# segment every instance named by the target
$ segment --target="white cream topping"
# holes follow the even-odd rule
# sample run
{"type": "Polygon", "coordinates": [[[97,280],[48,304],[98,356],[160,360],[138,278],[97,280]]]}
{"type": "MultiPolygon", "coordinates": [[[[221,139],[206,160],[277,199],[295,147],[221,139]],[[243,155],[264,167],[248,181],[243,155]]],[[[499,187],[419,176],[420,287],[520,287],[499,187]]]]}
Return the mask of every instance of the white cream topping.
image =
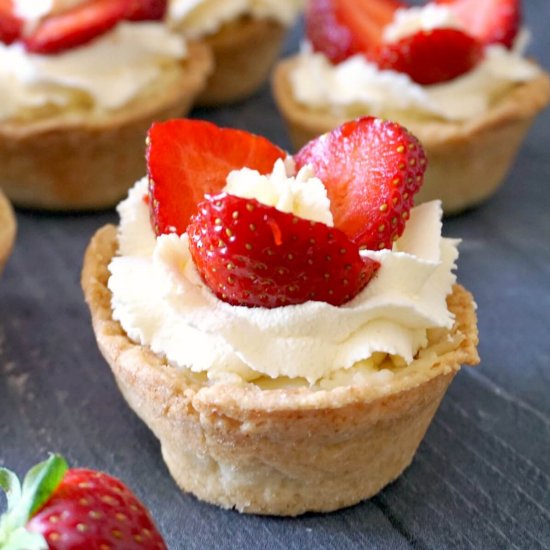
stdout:
{"type": "MultiPolygon", "coordinates": [[[[516,84],[533,79],[541,72],[537,66],[522,57],[526,34],[521,32],[512,51],[500,45],[491,45],[485,48],[484,59],[471,71],[450,81],[435,85],[423,86],[412,81],[408,75],[390,70],[381,70],[362,55],[356,55],[334,66],[322,53],[313,53],[309,45],[305,44],[294,68],[289,77],[293,95],[298,102],[311,108],[330,110],[336,114],[353,117],[366,113],[392,117],[398,111],[406,111],[410,115],[429,116],[458,121],[472,119],[485,113],[495,99],[516,84]]],[[[385,29],[385,39],[391,41],[413,34],[417,31],[449,26],[457,28],[457,22],[447,7],[429,5],[423,8],[414,8],[398,10],[393,22],[385,29]]]]}
{"type": "Polygon", "coordinates": [[[393,42],[410,35],[414,34],[419,31],[427,31],[442,27],[451,28],[460,28],[460,24],[451,10],[442,5],[428,4],[423,7],[416,7],[399,9],[395,12],[393,21],[384,29],[383,38],[385,42],[393,42]]]}
{"type": "Polygon", "coordinates": [[[192,38],[196,38],[215,33],[226,23],[237,19],[242,16],[247,15],[257,18],[271,18],[289,27],[303,8],[304,0],[170,0],[168,14],[168,20],[175,26],[185,31],[186,35],[192,38]]]}
{"type": "Polygon", "coordinates": [[[156,22],[121,23],[111,31],[88,44],[52,56],[28,54],[20,42],[7,46],[0,43],[0,120],[16,116],[22,112],[50,105],[57,107],[70,106],[77,94],[94,109],[118,109],[131,101],[146,87],[154,82],[169,63],[173,63],[186,56],[186,46],[183,37],[169,31],[163,24],[156,22]]]}
{"type": "MultiPolygon", "coordinates": [[[[222,302],[205,286],[195,268],[189,252],[187,235],[165,235],[155,238],[150,224],[148,205],[142,200],[148,189],[145,178],[131,190],[127,199],[120,204],[119,253],[110,264],[109,288],[112,293],[113,318],[119,321],[131,339],[150,348],[176,366],[206,373],[211,381],[234,381],[253,380],[263,376],[278,380],[306,379],[310,383],[333,385],[343,378],[338,372],[349,369],[353,377],[362,376],[387,353],[407,365],[427,342],[426,329],[436,327],[451,327],[454,319],[445,304],[455,279],[454,270],[458,241],[441,238],[441,205],[437,202],[427,203],[413,209],[405,231],[392,250],[363,252],[382,264],[376,275],[362,292],[344,306],[336,307],[319,301],[272,309],[239,307],[222,302]]],[[[251,176],[246,170],[240,174],[246,179],[251,176]]]]}
{"type": "Polygon", "coordinates": [[[257,171],[246,168],[231,172],[227,178],[227,183],[224,189],[228,193],[244,198],[253,198],[266,205],[274,207],[281,211],[294,214],[299,217],[333,226],[333,219],[330,209],[330,204],[325,187],[321,181],[314,176],[312,168],[308,165],[304,166],[295,176],[295,165],[292,157],[288,157],[284,160],[278,159],[271,174],[262,175],[257,171]]]}

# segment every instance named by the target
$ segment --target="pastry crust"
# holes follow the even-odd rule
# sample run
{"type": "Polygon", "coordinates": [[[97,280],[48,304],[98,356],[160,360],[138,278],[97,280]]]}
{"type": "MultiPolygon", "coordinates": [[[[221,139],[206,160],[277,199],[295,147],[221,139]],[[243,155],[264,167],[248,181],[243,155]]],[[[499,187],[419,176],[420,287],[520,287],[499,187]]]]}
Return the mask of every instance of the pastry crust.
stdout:
{"type": "MultiPolygon", "coordinates": [[[[416,119],[404,112],[396,113],[394,119],[409,129],[421,142],[426,150],[429,162],[423,185],[417,196],[417,203],[441,198],[445,214],[456,213],[483,201],[493,194],[504,180],[509,169],[513,163],[522,141],[534,118],[550,101],[550,78],[543,72],[537,78],[516,86],[492,106],[483,117],[464,122],[456,122],[433,119],[416,119]]],[[[315,137],[329,131],[346,121],[346,117],[333,114],[327,111],[308,109],[294,99],[289,80],[289,75],[297,63],[297,55],[280,62],[275,69],[273,79],[273,90],[276,101],[287,123],[292,143],[296,149],[315,137]]]]}
{"type": "Polygon", "coordinates": [[[118,385],[127,402],[160,440],[164,459],[179,486],[206,501],[243,512],[263,514],[296,515],[309,511],[326,512],[354,504],[375,494],[398,476],[409,464],[449,384],[463,363],[478,363],[475,305],[470,294],[457,284],[447,302],[457,318],[454,329],[430,336],[432,343],[426,352],[433,355],[426,367],[403,370],[396,383],[338,387],[331,390],[313,390],[307,387],[263,390],[253,384],[233,385],[208,385],[205,378],[171,366],[148,349],[129,340],[118,322],[112,319],[110,292],[107,287],[109,262],[116,252],[116,227],[104,226],[93,238],[85,255],[82,283],[100,350],[110,365],[118,385]],[[449,334],[462,336],[453,348],[436,354],[438,342],[446,341],[449,334]]]}
{"type": "Polygon", "coordinates": [[[204,85],[212,67],[210,49],[202,43],[189,44],[188,56],[182,64],[166,70],[153,87],[119,110],[100,114],[69,112],[34,122],[0,121],[0,185],[13,203],[19,206],[54,210],[95,209],[110,207],[117,203],[131,185],[145,173],[144,152],[146,131],[153,121],[182,116],[188,112],[196,96],[204,85]]]}
{"type": "Polygon", "coordinates": [[[0,188],[0,275],[12,250],[16,232],[16,220],[10,204],[0,188]]]}
{"type": "Polygon", "coordinates": [[[214,59],[215,68],[208,81],[206,86],[197,99],[197,106],[217,106],[239,101],[253,94],[268,78],[269,73],[275,62],[285,35],[286,29],[281,23],[271,19],[257,19],[250,17],[242,17],[236,21],[226,24],[215,34],[205,37],[204,41],[210,46],[214,59]]]}

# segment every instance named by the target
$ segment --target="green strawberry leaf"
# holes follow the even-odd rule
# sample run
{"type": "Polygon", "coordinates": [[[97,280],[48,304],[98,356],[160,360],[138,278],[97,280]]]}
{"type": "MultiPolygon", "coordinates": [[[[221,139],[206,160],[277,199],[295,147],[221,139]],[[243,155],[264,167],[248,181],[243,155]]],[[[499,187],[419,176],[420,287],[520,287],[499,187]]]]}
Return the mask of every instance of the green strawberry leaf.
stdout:
{"type": "Polygon", "coordinates": [[[21,485],[18,478],[14,472],[2,467],[0,470],[0,488],[7,494],[7,510],[10,511],[21,498],[21,485]]]}
{"type": "Polygon", "coordinates": [[[31,468],[24,479],[22,490],[18,479],[14,473],[4,468],[0,468],[0,488],[6,492],[8,500],[8,508],[6,512],[0,519],[0,550],[13,550],[17,549],[36,550],[48,547],[42,536],[29,533],[24,529],[31,516],[48,500],[63,478],[69,466],[61,455],[51,454],[48,459],[31,468]]]}
{"type": "Polygon", "coordinates": [[[49,458],[31,468],[25,477],[23,483],[22,498],[21,513],[25,513],[25,523],[49,498],[61,481],[65,474],[68,468],[67,463],[64,458],[59,455],[51,454],[49,458]]]}

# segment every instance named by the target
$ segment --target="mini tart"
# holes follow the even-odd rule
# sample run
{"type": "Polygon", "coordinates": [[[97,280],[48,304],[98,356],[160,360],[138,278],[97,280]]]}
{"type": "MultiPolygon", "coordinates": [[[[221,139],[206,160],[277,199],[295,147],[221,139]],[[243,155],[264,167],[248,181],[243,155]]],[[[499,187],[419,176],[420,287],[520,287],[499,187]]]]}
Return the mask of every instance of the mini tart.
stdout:
{"type": "Polygon", "coordinates": [[[145,171],[143,152],[146,133],[152,122],[185,115],[189,111],[196,96],[203,87],[212,67],[210,49],[201,43],[188,44],[188,55],[182,64],[164,71],[162,77],[130,103],[117,111],[103,111],[100,115],[74,110],[35,121],[0,121],[0,185],[12,202],[18,206],[54,210],[88,210],[110,207],[116,204],[129,188],[145,171]]]}
{"type": "Polygon", "coordinates": [[[217,106],[242,100],[255,92],[268,78],[269,73],[274,64],[277,57],[286,32],[286,27],[272,19],[258,19],[250,17],[242,17],[237,20],[226,24],[216,33],[203,39],[211,49],[214,59],[215,68],[208,81],[206,86],[197,98],[197,105],[202,106],[217,106]]]}
{"type": "MultiPolygon", "coordinates": [[[[423,184],[417,196],[416,203],[441,198],[445,214],[456,213],[480,203],[492,195],[503,182],[507,173],[514,161],[522,141],[534,118],[550,101],[550,78],[543,72],[537,78],[514,87],[491,107],[483,117],[463,122],[457,122],[423,118],[415,118],[406,112],[394,112],[390,117],[408,128],[422,143],[429,161],[423,184]]],[[[279,63],[274,72],[273,90],[276,101],[287,123],[292,143],[297,150],[312,138],[329,131],[343,123],[347,117],[333,114],[327,111],[309,109],[295,100],[291,89],[289,77],[298,60],[293,57],[279,63]]]]}
{"type": "Polygon", "coordinates": [[[16,232],[16,220],[10,204],[0,189],[0,275],[12,250],[16,232]]]}
{"type": "Polygon", "coordinates": [[[93,238],[85,255],[82,284],[100,349],[111,368],[125,400],[160,440],[164,460],[178,485],[203,500],[242,512],[293,516],[309,511],[326,512],[354,504],[375,494],[397,477],[409,465],[448,386],[463,363],[478,363],[475,305],[470,294],[458,285],[447,301],[456,316],[456,323],[452,330],[432,331],[430,346],[422,352],[423,360],[417,359],[392,382],[386,385],[344,386],[329,391],[313,390],[307,387],[266,390],[256,385],[208,385],[205,378],[171,366],[149,349],[130,341],[121,327],[112,317],[108,266],[117,248],[117,235],[115,226],[104,226],[93,238]],[[454,342],[451,348],[448,337],[454,342]]]}

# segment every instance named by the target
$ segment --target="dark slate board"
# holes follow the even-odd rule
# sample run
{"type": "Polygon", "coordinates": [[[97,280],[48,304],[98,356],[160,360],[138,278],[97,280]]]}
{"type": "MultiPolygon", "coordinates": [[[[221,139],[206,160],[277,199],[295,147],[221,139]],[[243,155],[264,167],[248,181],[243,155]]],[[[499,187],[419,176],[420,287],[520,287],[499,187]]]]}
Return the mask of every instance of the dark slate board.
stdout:
{"type": "MultiPolygon", "coordinates": [[[[164,467],[156,440],[127,407],[115,387],[110,371],[98,353],[79,285],[79,275],[84,249],[93,232],[104,223],[117,220],[113,212],[81,215],[55,215],[17,211],[19,230],[16,249],[0,283],[0,463],[22,472],[52,449],[66,455],[71,464],[103,469],[125,480],[150,507],[171,549],[276,548],[316,549],[369,548],[550,548],[550,206],[550,110],[536,121],[504,186],[492,200],[481,207],[446,221],[445,234],[463,237],[458,278],[475,294],[478,303],[482,362],[477,369],[463,369],[453,383],[410,469],[399,479],[370,501],[336,513],[285,519],[244,516],[205,504],[179,491],[164,467]]],[[[264,134],[287,149],[289,144],[267,87],[253,98],[231,108],[193,112],[194,116],[264,134]]],[[[526,18],[534,37],[530,51],[546,68],[550,66],[549,0],[526,0],[526,18]]],[[[297,49],[299,27],[287,41],[285,53],[297,49]]]]}

